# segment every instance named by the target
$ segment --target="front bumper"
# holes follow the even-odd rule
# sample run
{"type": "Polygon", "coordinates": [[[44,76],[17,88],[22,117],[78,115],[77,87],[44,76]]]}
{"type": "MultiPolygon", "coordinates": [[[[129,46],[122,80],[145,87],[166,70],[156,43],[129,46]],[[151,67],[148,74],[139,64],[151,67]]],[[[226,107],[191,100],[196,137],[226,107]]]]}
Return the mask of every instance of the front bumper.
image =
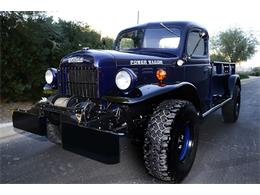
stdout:
{"type": "Polygon", "coordinates": [[[91,127],[82,125],[82,124],[76,122],[75,116],[71,117],[71,110],[67,111],[63,108],[59,111],[52,106],[44,106],[40,105],[42,106],[37,106],[37,112],[33,112],[20,110],[14,111],[12,116],[13,122],[13,126],[28,132],[43,136],[47,135],[46,123],[48,122],[48,114],[50,109],[55,110],[59,115],[60,121],[59,126],[61,131],[62,139],[62,147],[65,149],[84,156],[109,164],[118,163],[120,160],[120,156],[119,137],[125,133],[120,133],[109,130],[100,129],[99,127],[95,128],[93,126],[93,122],[91,123],[91,127]]]}
{"type": "Polygon", "coordinates": [[[111,164],[116,163],[120,161],[119,135],[106,132],[89,129],[71,124],[66,123],[62,123],[62,138],[63,148],[70,151],[105,163],[111,164]]]}
{"type": "Polygon", "coordinates": [[[27,111],[14,111],[12,116],[13,126],[16,128],[18,128],[29,132],[43,136],[47,135],[46,134],[46,119],[45,117],[41,117],[35,114],[31,113],[27,111]]]}

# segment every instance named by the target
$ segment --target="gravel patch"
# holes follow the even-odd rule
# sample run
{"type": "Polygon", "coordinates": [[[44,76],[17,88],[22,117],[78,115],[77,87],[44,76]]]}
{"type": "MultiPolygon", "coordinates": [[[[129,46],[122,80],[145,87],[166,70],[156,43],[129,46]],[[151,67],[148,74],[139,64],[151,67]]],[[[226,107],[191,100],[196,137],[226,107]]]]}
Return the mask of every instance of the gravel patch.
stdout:
{"type": "Polygon", "coordinates": [[[34,104],[31,102],[17,102],[13,103],[0,103],[0,123],[7,123],[12,121],[12,112],[17,109],[19,108],[22,109],[28,109],[34,104]]]}

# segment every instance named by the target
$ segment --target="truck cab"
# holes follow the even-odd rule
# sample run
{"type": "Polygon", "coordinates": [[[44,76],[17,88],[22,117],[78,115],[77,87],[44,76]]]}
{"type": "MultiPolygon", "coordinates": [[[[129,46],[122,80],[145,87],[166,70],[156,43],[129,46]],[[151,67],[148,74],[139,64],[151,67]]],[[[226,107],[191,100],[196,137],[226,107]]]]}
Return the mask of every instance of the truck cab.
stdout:
{"type": "MultiPolygon", "coordinates": [[[[150,69],[154,69],[152,65],[156,66],[155,71],[161,64],[160,68],[165,68],[167,75],[163,82],[167,84],[186,82],[192,83],[197,88],[202,111],[204,111],[208,109],[210,102],[210,85],[212,73],[212,65],[209,58],[208,39],[209,38],[208,33],[204,28],[193,23],[183,22],[162,22],[158,23],[151,23],[122,31],[118,36],[115,42],[114,49],[118,51],[136,53],[146,55],[152,55],[160,58],[162,63],[157,65],[155,61],[155,63],[148,64],[150,69]]],[[[151,78],[153,82],[157,82],[155,77],[153,77],[154,72],[148,80],[146,76],[146,72],[141,74],[143,80],[139,83],[151,82],[151,78]]],[[[132,61],[132,64],[139,65],[138,68],[148,68],[147,64],[140,66],[142,62],[132,61]]],[[[130,62],[129,67],[133,67],[130,62]]]]}
{"type": "Polygon", "coordinates": [[[226,62],[211,62],[209,55],[209,35],[205,28],[192,22],[157,22],[140,25],[120,31],[115,41],[113,50],[96,50],[85,47],[62,58],[58,69],[50,68],[45,73],[46,83],[43,90],[53,93],[37,102],[30,110],[18,110],[13,112],[13,123],[14,127],[33,133],[47,137],[51,142],[61,145],[64,149],[107,163],[117,163],[120,159],[120,137],[125,136],[139,140],[143,144],[144,164],[149,174],[161,180],[179,182],[187,175],[193,164],[198,144],[198,121],[203,120],[209,114],[221,108],[224,122],[235,123],[239,117],[241,84],[239,76],[235,72],[235,64],[226,62]]]}

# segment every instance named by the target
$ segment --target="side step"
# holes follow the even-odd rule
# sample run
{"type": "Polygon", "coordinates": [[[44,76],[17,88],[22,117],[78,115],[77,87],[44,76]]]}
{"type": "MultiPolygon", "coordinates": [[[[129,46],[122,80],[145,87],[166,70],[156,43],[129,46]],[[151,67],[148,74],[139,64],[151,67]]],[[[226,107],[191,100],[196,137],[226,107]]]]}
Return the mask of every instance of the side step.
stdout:
{"type": "Polygon", "coordinates": [[[231,100],[233,99],[231,98],[229,98],[227,99],[221,103],[213,107],[209,110],[202,114],[202,116],[203,118],[210,114],[211,113],[215,111],[231,100]]]}

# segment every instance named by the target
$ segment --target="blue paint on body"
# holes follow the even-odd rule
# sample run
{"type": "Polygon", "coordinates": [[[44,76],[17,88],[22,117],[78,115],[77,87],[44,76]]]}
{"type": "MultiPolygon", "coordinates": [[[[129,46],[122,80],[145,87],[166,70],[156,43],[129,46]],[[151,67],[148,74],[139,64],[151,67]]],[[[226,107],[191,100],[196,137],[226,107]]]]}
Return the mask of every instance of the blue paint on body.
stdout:
{"type": "MultiPolygon", "coordinates": [[[[115,41],[113,50],[102,50],[84,49],[72,53],[64,57],[61,61],[60,66],[65,64],[69,65],[68,60],[73,57],[80,57],[84,59],[81,64],[85,64],[87,66],[95,66],[98,70],[98,87],[99,97],[108,96],[120,96],[125,97],[125,94],[116,87],[115,78],[118,71],[123,68],[128,68],[132,70],[137,77],[136,85],[136,89],[142,88],[142,86],[152,84],[158,84],[155,74],[158,69],[164,69],[167,73],[167,77],[163,82],[164,86],[174,86],[177,84],[184,82],[192,84],[195,88],[200,107],[203,112],[214,106],[212,96],[219,93],[223,94],[229,89],[223,88],[223,81],[218,78],[216,79],[212,79],[212,72],[213,66],[210,61],[208,51],[208,39],[205,39],[205,56],[188,56],[187,51],[188,46],[187,42],[189,33],[195,30],[207,32],[205,28],[191,22],[163,22],[164,25],[170,28],[178,28],[180,31],[180,42],[178,47],[174,49],[164,48],[144,48],[140,47],[122,51],[117,50],[117,45],[121,35],[125,33],[140,29],[144,30],[154,28],[163,28],[159,22],[140,25],[130,28],[124,30],[119,33],[115,41]],[[130,64],[134,60],[140,60],[162,61],[162,64],[130,64]],[[181,66],[176,65],[179,59],[186,59],[185,63],[181,66]],[[214,86],[218,86],[215,90],[214,86]]],[[[61,92],[65,93],[66,89],[62,89],[61,92]]],[[[65,77],[67,75],[59,75],[65,77]]],[[[159,90],[163,91],[163,87],[159,90]]],[[[140,97],[132,97],[136,99],[140,97]]]]}

